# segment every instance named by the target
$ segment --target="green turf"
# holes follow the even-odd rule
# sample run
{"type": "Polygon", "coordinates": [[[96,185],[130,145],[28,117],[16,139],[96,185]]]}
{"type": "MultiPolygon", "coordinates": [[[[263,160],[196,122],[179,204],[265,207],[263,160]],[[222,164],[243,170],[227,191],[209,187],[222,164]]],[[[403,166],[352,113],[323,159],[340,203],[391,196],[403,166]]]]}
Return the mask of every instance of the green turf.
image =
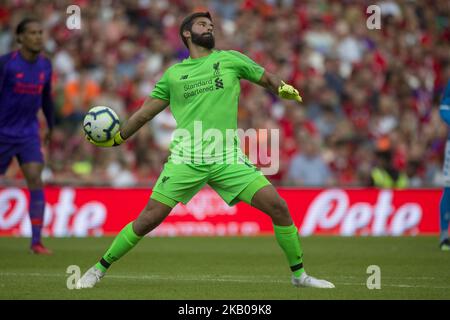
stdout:
{"type": "Polygon", "coordinates": [[[305,256],[304,260],[307,272],[314,276],[326,278],[336,284],[335,290],[293,288],[290,283],[290,276],[284,256],[273,237],[226,238],[146,238],[131,252],[112,266],[108,274],[95,289],[69,290],[65,284],[69,276],[66,272],[68,265],[79,265],[83,272],[97,261],[111,242],[112,238],[77,238],[46,239],[45,243],[56,252],[50,257],[30,255],[27,250],[28,240],[20,238],[0,238],[0,299],[290,299],[450,299],[450,252],[440,252],[437,237],[424,237],[376,238],[310,237],[302,239],[305,256]],[[378,265],[381,269],[381,290],[369,290],[366,286],[368,265],[378,265]]]}

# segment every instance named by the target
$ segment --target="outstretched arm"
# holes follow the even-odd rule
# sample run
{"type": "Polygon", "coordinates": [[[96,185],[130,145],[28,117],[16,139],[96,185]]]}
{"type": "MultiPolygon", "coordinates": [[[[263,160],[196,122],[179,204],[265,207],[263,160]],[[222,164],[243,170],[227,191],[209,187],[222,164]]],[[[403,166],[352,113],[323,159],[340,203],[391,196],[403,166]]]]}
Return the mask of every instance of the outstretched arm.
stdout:
{"type": "Polygon", "coordinates": [[[90,142],[97,146],[106,147],[116,146],[122,143],[136,132],[146,123],[152,119],[169,105],[169,101],[155,98],[151,97],[148,97],[141,106],[129,119],[121,128],[119,132],[111,139],[105,142],[96,142],[92,140],[87,136],[86,137],[90,142]]]}
{"type": "Polygon", "coordinates": [[[138,111],[134,113],[120,130],[121,137],[125,140],[133,135],[137,131],[146,123],[151,120],[159,113],[163,110],[169,105],[169,101],[164,100],[151,97],[147,97],[143,104],[138,111]]]}
{"type": "Polygon", "coordinates": [[[278,95],[278,89],[281,85],[282,80],[278,76],[267,71],[264,71],[264,73],[261,78],[258,84],[265,88],[276,95],[278,95]]]}
{"type": "Polygon", "coordinates": [[[298,90],[291,85],[287,84],[276,75],[269,72],[265,71],[263,75],[258,83],[260,85],[282,98],[290,100],[295,100],[302,103],[302,98],[299,94],[298,90]]]}

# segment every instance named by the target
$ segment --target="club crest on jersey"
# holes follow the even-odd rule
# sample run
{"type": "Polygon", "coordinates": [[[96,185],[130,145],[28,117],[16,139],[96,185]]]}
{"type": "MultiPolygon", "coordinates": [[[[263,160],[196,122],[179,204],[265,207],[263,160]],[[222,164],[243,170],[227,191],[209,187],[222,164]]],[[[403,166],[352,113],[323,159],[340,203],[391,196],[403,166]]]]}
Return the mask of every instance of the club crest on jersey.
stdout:
{"type": "Polygon", "coordinates": [[[217,62],[213,64],[214,74],[215,77],[220,76],[220,62],[217,62]]]}
{"type": "Polygon", "coordinates": [[[44,82],[45,80],[45,73],[44,72],[40,72],[39,76],[39,80],[40,82],[44,82]]]}

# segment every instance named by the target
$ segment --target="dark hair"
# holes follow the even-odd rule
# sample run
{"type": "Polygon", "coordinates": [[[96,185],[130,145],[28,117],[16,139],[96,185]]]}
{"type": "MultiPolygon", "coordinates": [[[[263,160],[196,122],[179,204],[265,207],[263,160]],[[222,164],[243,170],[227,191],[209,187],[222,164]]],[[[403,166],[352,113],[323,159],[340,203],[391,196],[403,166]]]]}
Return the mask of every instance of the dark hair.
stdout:
{"type": "Polygon", "coordinates": [[[18,35],[22,34],[25,30],[26,26],[30,23],[40,23],[40,21],[39,20],[35,18],[30,18],[30,17],[22,20],[17,26],[16,31],[16,35],[18,35]]]}
{"type": "Polygon", "coordinates": [[[187,30],[187,31],[191,31],[194,19],[200,17],[205,17],[212,21],[212,20],[211,16],[209,12],[196,12],[186,17],[182,22],[180,28],[180,36],[183,42],[188,49],[187,39],[183,36],[183,32],[187,30]]]}

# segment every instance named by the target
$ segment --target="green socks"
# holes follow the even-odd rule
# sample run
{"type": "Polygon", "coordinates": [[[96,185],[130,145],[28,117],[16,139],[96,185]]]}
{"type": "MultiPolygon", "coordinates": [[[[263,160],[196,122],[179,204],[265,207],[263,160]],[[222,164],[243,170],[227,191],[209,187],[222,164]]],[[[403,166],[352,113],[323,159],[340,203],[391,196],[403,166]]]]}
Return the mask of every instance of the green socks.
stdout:
{"type": "MultiPolygon", "coordinates": [[[[297,229],[294,224],[290,226],[281,226],[273,225],[276,238],[278,243],[284,252],[286,256],[291,270],[296,277],[299,277],[304,272],[303,263],[303,253],[301,247],[297,229]]],[[[110,247],[100,261],[94,266],[99,270],[106,273],[106,271],[112,263],[118,260],[134,247],[143,237],[136,235],[132,228],[132,222],[131,222],[125,226],[116,237],[110,247]]]]}
{"type": "Polygon", "coordinates": [[[99,270],[103,272],[107,272],[106,271],[112,263],[118,260],[134,247],[143,237],[135,234],[132,227],[132,222],[131,222],[125,226],[116,237],[110,247],[102,258],[95,266],[99,270]]]}
{"type": "Polygon", "coordinates": [[[303,253],[301,248],[300,241],[298,234],[298,230],[294,224],[290,226],[281,226],[273,225],[276,239],[278,243],[284,252],[286,256],[291,270],[296,277],[300,277],[301,274],[305,271],[303,267],[303,253]]]}

